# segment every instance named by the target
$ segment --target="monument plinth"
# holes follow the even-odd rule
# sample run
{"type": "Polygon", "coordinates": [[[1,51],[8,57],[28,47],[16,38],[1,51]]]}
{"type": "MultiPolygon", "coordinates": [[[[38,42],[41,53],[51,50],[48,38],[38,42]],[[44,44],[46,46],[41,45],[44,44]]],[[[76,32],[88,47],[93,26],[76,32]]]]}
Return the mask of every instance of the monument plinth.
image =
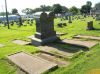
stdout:
{"type": "Polygon", "coordinates": [[[47,43],[52,42],[58,39],[60,39],[56,36],[56,32],[54,30],[54,18],[55,16],[53,12],[52,12],[48,14],[44,12],[42,13],[41,13],[40,17],[36,18],[36,34],[35,35],[32,39],[32,44],[35,45],[43,45],[47,43]]]}

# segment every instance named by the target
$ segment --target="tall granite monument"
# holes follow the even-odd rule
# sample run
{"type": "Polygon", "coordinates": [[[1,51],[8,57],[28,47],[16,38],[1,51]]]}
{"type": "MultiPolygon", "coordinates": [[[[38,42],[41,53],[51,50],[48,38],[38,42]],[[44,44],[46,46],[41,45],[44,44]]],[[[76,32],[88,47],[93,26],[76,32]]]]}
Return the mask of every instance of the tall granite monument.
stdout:
{"type": "Polygon", "coordinates": [[[44,12],[42,13],[41,13],[40,17],[36,18],[36,34],[35,35],[32,39],[32,44],[35,45],[43,45],[47,43],[52,42],[58,39],[60,39],[56,36],[56,32],[54,30],[54,18],[55,16],[53,12],[52,12],[48,14],[44,12]]]}

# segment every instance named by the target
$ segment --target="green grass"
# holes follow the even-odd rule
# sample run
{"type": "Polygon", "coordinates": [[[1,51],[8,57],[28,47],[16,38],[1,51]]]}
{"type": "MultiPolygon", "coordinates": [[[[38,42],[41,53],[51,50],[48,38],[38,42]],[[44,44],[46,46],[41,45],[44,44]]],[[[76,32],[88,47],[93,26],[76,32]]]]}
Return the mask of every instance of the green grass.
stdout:
{"type": "MultiPolygon", "coordinates": [[[[23,26],[19,28],[18,26],[14,25],[15,26],[11,26],[10,25],[11,29],[7,29],[7,27],[0,26],[0,43],[6,45],[5,47],[0,48],[0,74],[16,74],[16,67],[14,67],[7,62],[7,60],[5,60],[7,55],[21,51],[24,51],[30,53],[34,53],[38,51],[38,48],[34,46],[28,45],[23,46],[12,43],[13,40],[18,39],[29,41],[31,40],[27,38],[27,36],[31,36],[31,35],[35,34],[35,24],[32,25],[34,26],[23,26]]],[[[93,69],[100,68],[100,55],[99,57],[100,51],[100,45],[98,45],[94,47],[87,52],[85,52],[81,54],[77,57],[75,57],[72,61],[71,65],[69,65],[69,67],[58,68],[58,69],[52,72],[47,73],[50,74],[84,74],[88,72],[89,70],[93,69]]],[[[100,21],[96,21],[94,20],[90,17],[89,17],[85,19],[87,21],[75,20],[71,21],[74,23],[69,24],[68,21],[64,21],[67,23],[67,26],[62,28],[58,28],[57,25],[58,22],[59,24],[60,19],[55,19],[55,30],[58,32],[68,33],[66,35],[59,37],[62,39],[67,38],[71,38],[75,35],[79,34],[88,35],[96,36],[100,36],[100,24],[98,24],[100,21]],[[90,20],[93,20],[94,22],[94,26],[96,29],[97,30],[87,31],[86,28],[86,22],[90,20]]],[[[64,45],[63,45],[60,46],[66,48],[68,47],[64,45]]]]}

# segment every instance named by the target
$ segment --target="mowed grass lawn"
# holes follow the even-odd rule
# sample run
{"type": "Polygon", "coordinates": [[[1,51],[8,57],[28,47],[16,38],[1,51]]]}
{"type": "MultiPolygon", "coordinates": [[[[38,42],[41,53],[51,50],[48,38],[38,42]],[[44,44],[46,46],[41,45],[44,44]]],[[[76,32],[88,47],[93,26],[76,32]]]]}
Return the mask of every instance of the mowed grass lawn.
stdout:
{"type": "MultiPolygon", "coordinates": [[[[25,46],[19,45],[12,43],[13,40],[18,39],[29,41],[31,40],[27,38],[29,36],[35,34],[35,24],[32,25],[34,26],[23,26],[19,28],[15,25],[10,27],[12,28],[11,29],[7,29],[7,27],[2,27],[1,25],[0,30],[0,44],[4,44],[6,46],[1,48],[0,49],[0,74],[16,74],[16,67],[14,67],[10,64],[8,62],[6,58],[7,55],[11,54],[16,52],[23,51],[30,53],[34,53],[38,51],[38,48],[34,46],[28,45],[23,45],[25,46]]],[[[100,50],[100,46],[98,43],[98,45],[94,47],[87,52],[85,52],[79,56],[72,60],[72,62],[70,66],[69,67],[59,68],[56,70],[52,72],[48,72],[51,74],[84,74],[88,72],[89,70],[93,69],[100,68],[100,55],[99,57],[100,50]]],[[[75,35],[79,34],[95,36],[100,36],[100,21],[96,21],[94,20],[90,17],[89,17],[85,19],[87,21],[75,20],[71,21],[73,22],[72,24],[68,24],[68,21],[63,21],[67,23],[67,26],[62,28],[58,28],[56,24],[60,22],[60,19],[55,19],[55,29],[58,33],[59,32],[67,33],[67,35],[62,36],[61,39],[67,38],[71,38],[75,35]],[[90,20],[93,20],[94,24],[94,26],[96,29],[97,30],[88,31],[86,30],[86,26],[87,26],[86,22],[90,20]]]]}

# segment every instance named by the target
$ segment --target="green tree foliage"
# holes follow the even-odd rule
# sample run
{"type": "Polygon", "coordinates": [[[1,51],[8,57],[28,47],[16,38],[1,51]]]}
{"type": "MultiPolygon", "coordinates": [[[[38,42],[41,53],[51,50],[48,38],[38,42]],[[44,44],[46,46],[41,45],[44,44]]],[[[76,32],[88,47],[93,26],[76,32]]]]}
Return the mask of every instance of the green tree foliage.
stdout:
{"type": "Polygon", "coordinates": [[[77,7],[74,6],[70,8],[70,13],[71,11],[73,15],[74,15],[78,14],[78,10],[79,11],[77,7]]]}
{"type": "Polygon", "coordinates": [[[92,2],[91,1],[87,1],[86,5],[90,6],[91,7],[92,6],[92,2]]]}
{"type": "Polygon", "coordinates": [[[51,11],[51,7],[49,6],[41,5],[40,8],[41,11],[51,11]]]}
{"type": "Polygon", "coordinates": [[[87,2],[85,6],[84,4],[81,8],[81,13],[84,14],[89,14],[91,9],[92,9],[91,5],[92,7],[92,2],[88,1],[87,2]]]}
{"type": "MultiPolygon", "coordinates": [[[[5,16],[6,14],[6,12],[0,12],[0,16],[5,16]]],[[[12,14],[8,12],[8,15],[12,14]]]]}
{"type": "Polygon", "coordinates": [[[30,8],[25,8],[27,9],[23,9],[22,12],[23,13],[27,14],[26,15],[34,13],[34,10],[30,8]]]}
{"type": "Polygon", "coordinates": [[[69,12],[69,9],[67,7],[63,6],[62,7],[62,11],[66,13],[67,12],[69,12]]]}
{"type": "Polygon", "coordinates": [[[12,10],[12,14],[17,14],[18,12],[19,11],[15,8],[13,9],[12,10]]]}
{"type": "Polygon", "coordinates": [[[62,6],[59,4],[54,4],[53,7],[53,12],[56,14],[62,13],[62,6]]]}

